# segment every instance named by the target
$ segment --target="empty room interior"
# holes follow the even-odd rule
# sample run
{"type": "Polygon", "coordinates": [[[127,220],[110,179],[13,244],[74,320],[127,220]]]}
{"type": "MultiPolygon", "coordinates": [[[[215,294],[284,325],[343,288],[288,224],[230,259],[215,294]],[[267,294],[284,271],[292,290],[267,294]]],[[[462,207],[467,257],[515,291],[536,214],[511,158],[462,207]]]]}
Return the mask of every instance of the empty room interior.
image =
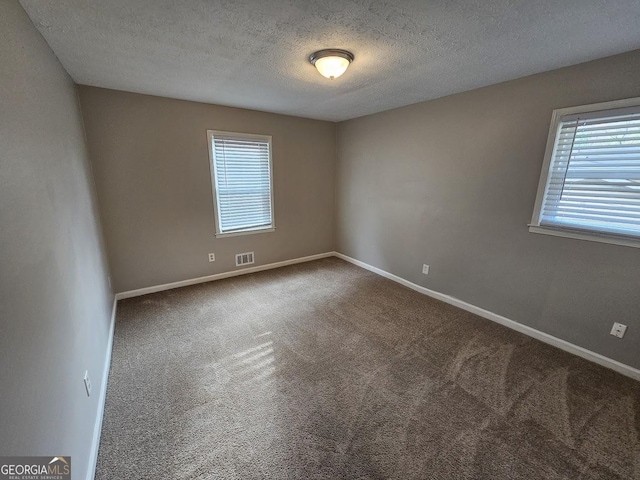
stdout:
{"type": "Polygon", "coordinates": [[[640,479],[640,2],[636,0],[485,0],[321,0],[0,0],[0,478],[25,478],[94,479],[640,479]]]}

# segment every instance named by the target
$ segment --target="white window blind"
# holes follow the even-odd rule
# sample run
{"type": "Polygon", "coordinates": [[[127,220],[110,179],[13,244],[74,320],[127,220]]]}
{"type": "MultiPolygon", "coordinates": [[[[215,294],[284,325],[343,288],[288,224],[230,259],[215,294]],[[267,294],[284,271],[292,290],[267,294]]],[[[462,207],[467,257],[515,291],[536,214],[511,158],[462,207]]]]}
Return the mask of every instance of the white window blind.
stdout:
{"type": "Polygon", "coordinates": [[[212,160],[212,167],[217,215],[217,233],[222,234],[261,230],[273,228],[273,218],[271,176],[271,138],[267,136],[227,133],[210,131],[209,136],[212,160]]]}
{"type": "Polygon", "coordinates": [[[552,154],[548,160],[548,169],[543,199],[537,206],[538,215],[534,217],[533,224],[543,227],[572,229],[600,234],[640,238],[640,106],[567,114],[558,117],[552,154]]]}

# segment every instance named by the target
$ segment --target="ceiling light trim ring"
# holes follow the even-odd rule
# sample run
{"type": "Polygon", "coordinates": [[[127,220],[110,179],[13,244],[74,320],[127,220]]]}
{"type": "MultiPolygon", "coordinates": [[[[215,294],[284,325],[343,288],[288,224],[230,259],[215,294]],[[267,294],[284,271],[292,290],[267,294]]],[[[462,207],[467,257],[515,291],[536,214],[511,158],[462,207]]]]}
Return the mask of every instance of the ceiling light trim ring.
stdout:
{"type": "Polygon", "coordinates": [[[315,52],[309,56],[309,61],[314,65],[318,59],[330,56],[335,56],[347,59],[350,63],[355,59],[354,55],[350,52],[346,50],[338,49],[324,49],[315,52]]]}

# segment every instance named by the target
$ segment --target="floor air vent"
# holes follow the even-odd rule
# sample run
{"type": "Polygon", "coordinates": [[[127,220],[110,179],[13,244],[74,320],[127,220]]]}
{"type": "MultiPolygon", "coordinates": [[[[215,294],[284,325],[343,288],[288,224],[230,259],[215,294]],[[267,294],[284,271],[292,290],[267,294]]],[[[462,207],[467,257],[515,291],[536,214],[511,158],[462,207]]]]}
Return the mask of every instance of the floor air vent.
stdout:
{"type": "Polygon", "coordinates": [[[255,263],[254,262],[254,252],[248,252],[246,253],[236,254],[235,258],[236,260],[236,266],[241,266],[251,264],[255,263]]]}

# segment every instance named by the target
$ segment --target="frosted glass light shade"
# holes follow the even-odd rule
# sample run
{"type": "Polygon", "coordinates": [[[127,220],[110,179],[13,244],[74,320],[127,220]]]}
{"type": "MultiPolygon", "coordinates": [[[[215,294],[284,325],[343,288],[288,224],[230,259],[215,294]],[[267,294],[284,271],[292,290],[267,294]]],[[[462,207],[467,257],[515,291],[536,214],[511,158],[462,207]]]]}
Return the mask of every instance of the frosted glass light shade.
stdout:
{"type": "Polygon", "coordinates": [[[322,50],[314,53],[309,59],[312,64],[314,64],[320,74],[329,79],[334,79],[342,75],[346,70],[353,59],[353,54],[344,50],[332,49],[327,50],[322,50]]]}
{"type": "Polygon", "coordinates": [[[330,56],[321,58],[316,61],[315,65],[320,74],[327,78],[332,79],[336,78],[340,76],[345,72],[348,67],[350,62],[346,59],[341,57],[333,56],[330,56]]]}

